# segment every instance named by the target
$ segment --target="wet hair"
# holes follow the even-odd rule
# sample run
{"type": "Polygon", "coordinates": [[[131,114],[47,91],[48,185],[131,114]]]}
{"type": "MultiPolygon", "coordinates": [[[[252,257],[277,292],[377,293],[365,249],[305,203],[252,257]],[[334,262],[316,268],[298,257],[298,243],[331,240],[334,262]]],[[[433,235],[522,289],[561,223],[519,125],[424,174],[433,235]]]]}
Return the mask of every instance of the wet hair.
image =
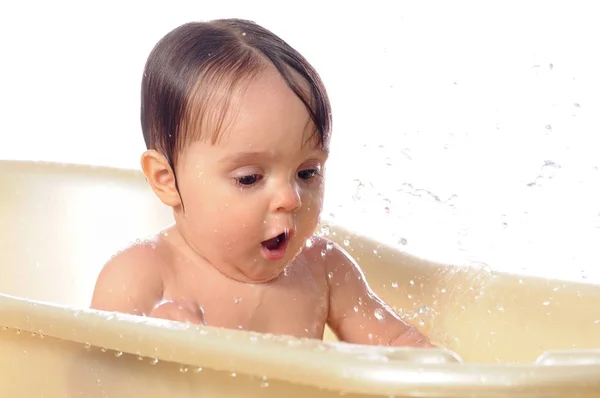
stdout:
{"type": "Polygon", "coordinates": [[[211,138],[214,144],[218,138],[228,107],[231,94],[243,82],[257,76],[271,65],[275,67],[286,83],[305,105],[314,126],[313,137],[321,148],[328,142],[331,128],[331,109],[327,93],[319,75],[301,54],[272,32],[251,21],[236,19],[222,19],[205,22],[191,22],[177,27],[162,38],[155,46],[148,57],[143,74],[141,92],[141,122],[144,140],[147,148],[157,150],[165,156],[174,174],[178,155],[185,146],[194,140],[211,138]]]}

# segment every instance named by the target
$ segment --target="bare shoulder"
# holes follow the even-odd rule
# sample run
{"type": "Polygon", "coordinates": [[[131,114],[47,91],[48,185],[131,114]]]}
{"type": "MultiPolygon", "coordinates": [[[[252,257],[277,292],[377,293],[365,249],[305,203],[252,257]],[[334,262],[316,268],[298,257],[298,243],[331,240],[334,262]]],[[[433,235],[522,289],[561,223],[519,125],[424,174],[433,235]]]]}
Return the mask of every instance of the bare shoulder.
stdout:
{"type": "Polygon", "coordinates": [[[346,250],[345,250],[337,243],[325,237],[314,235],[311,239],[311,244],[303,252],[313,272],[321,272],[330,279],[339,273],[345,273],[342,271],[347,271],[356,272],[362,274],[358,265],[346,250]]]}
{"type": "Polygon", "coordinates": [[[155,304],[162,296],[163,287],[162,268],[162,257],[157,253],[156,238],[132,244],[115,254],[102,268],[96,281],[91,304],[91,308],[102,310],[129,313],[140,315],[150,312],[155,304]]]}
{"type": "Polygon", "coordinates": [[[347,269],[352,268],[358,268],[358,265],[347,251],[337,243],[325,237],[314,235],[311,239],[311,246],[305,250],[306,257],[311,260],[311,263],[330,272],[343,268],[347,269]]]}

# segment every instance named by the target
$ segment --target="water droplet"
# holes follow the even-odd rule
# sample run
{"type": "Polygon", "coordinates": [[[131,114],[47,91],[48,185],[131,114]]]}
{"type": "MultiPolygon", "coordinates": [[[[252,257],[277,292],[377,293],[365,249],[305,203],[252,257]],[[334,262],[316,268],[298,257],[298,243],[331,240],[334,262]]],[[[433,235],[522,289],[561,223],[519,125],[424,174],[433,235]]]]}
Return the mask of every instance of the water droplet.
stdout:
{"type": "Polygon", "coordinates": [[[350,245],[350,241],[349,238],[345,237],[347,238],[344,238],[343,242],[344,246],[348,247],[350,245]]]}
{"type": "Polygon", "coordinates": [[[380,321],[384,320],[385,316],[385,315],[384,311],[380,308],[378,308],[374,310],[374,315],[376,319],[380,321]]]}
{"type": "Polygon", "coordinates": [[[332,250],[334,246],[333,242],[327,242],[326,244],[326,248],[329,252],[330,251],[332,250]]]}
{"type": "Polygon", "coordinates": [[[378,253],[377,249],[373,249],[373,254],[378,255],[378,253]]]}
{"type": "Polygon", "coordinates": [[[234,372],[232,372],[231,375],[232,378],[234,378],[238,375],[234,372]]]}
{"type": "Polygon", "coordinates": [[[328,252],[324,249],[322,250],[321,251],[321,257],[324,258],[326,257],[327,253],[328,252]]]}
{"type": "Polygon", "coordinates": [[[320,230],[320,235],[323,236],[329,236],[331,234],[331,230],[329,226],[327,225],[323,225],[320,230]]]}
{"type": "Polygon", "coordinates": [[[85,350],[86,349],[90,349],[91,348],[91,344],[86,342],[84,345],[85,350]]]}
{"type": "Polygon", "coordinates": [[[519,284],[523,284],[523,280],[521,279],[519,279],[518,282],[519,284]]]}
{"type": "Polygon", "coordinates": [[[398,289],[398,284],[397,282],[393,282],[392,281],[391,286],[396,289],[397,287],[398,289]]]}
{"type": "Polygon", "coordinates": [[[308,248],[312,247],[313,243],[312,238],[310,238],[306,240],[305,245],[308,248]]]}
{"type": "Polygon", "coordinates": [[[115,353],[115,357],[120,357],[124,354],[123,353],[122,351],[118,351],[115,353]]]}
{"type": "Polygon", "coordinates": [[[139,361],[143,361],[144,359],[144,357],[140,355],[138,355],[137,360],[139,361]]]}
{"type": "Polygon", "coordinates": [[[356,314],[359,310],[358,306],[354,306],[353,309],[355,313],[356,311],[356,314]]]}
{"type": "Polygon", "coordinates": [[[269,384],[268,379],[265,375],[264,377],[263,375],[261,383],[261,388],[265,388],[269,387],[269,384]]]}
{"type": "Polygon", "coordinates": [[[237,304],[242,301],[242,298],[240,297],[235,297],[234,299],[234,303],[237,304]]]}
{"type": "Polygon", "coordinates": [[[504,309],[502,305],[499,305],[496,307],[499,312],[504,312],[504,309]]]}
{"type": "Polygon", "coordinates": [[[421,314],[425,314],[429,312],[429,307],[425,306],[418,308],[418,313],[421,314]]]}
{"type": "Polygon", "coordinates": [[[585,274],[585,270],[581,270],[581,278],[583,279],[587,279],[588,277],[586,273],[585,274]]]}
{"type": "Polygon", "coordinates": [[[101,352],[106,353],[107,352],[106,348],[102,347],[101,350],[101,352]]]}
{"type": "Polygon", "coordinates": [[[414,280],[410,280],[409,283],[409,284],[412,288],[415,284],[414,280]]]}
{"type": "Polygon", "coordinates": [[[596,320],[595,319],[594,324],[600,324],[600,319],[596,320]]]}
{"type": "Polygon", "coordinates": [[[150,364],[153,365],[154,365],[158,364],[159,360],[156,358],[154,358],[150,360],[150,364]]]}
{"type": "Polygon", "coordinates": [[[328,274],[328,278],[331,279],[333,278],[333,272],[329,272],[328,274]]]}
{"type": "Polygon", "coordinates": [[[21,330],[20,329],[16,329],[16,334],[19,335],[21,334],[21,330]]]}
{"type": "Polygon", "coordinates": [[[550,303],[550,301],[545,301],[542,303],[544,306],[548,306],[550,303]]]}
{"type": "Polygon", "coordinates": [[[201,373],[203,370],[203,368],[201,367],[197,367],[194,371],[197,373],[201,373]]]}
{"type": "Polygon", "coordinates": [[[367,335],[369,341],[372,341],[374,337],[373,334],[369,333],[368,336],[367,335]]]}
{"type": "Polygon", "coordinates": [[[421,318],[418,322],[419,326],[423,327],[425,325],[425,321],[422,319],[421,318]]]}
{"type": "Polygon", "coordinates": [[[441,294],[446,293],[446,289],[445,288],[441,288],[440,291],[440,293],[443,293],[441,294]]]}

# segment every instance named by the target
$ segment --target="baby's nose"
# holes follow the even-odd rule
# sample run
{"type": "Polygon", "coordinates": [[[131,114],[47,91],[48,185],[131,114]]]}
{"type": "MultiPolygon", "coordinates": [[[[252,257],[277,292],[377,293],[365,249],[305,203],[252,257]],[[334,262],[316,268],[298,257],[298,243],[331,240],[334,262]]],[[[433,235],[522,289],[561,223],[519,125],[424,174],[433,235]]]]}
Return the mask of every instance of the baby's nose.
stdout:
{"type": "Polygon", "coordinates": [[[276,195],[273,201],[273,210],[278,211],[292,212],[297,210],[302,207],[302,202],[299,190],[296,184],[291,183],[282,185],[280,189],[277,190],[276,195]]]}

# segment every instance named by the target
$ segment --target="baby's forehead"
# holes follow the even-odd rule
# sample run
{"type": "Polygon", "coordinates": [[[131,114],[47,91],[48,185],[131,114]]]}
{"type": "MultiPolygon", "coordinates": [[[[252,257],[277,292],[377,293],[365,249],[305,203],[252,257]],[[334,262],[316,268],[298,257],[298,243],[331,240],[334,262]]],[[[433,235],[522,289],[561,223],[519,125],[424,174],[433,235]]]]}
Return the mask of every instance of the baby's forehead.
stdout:
{"type": "Polygon", "coordinates": [[[188,131],[194,135],[211,135],[213,143],[221,142],[231,146],[255,147],[276,146],[280,144],[297,144],[298,150],[305,150],[307,146],[315,146],[320,142],[318,131],[305,104],[289,87],[277,71],[271,69],[225,92],[221,90],[216,91],[208,103],[199,104],[191,109],[192,113],[202,113],[205,123],[201,125],[193,122],[190,126],[196,131],[188,131]]]}

